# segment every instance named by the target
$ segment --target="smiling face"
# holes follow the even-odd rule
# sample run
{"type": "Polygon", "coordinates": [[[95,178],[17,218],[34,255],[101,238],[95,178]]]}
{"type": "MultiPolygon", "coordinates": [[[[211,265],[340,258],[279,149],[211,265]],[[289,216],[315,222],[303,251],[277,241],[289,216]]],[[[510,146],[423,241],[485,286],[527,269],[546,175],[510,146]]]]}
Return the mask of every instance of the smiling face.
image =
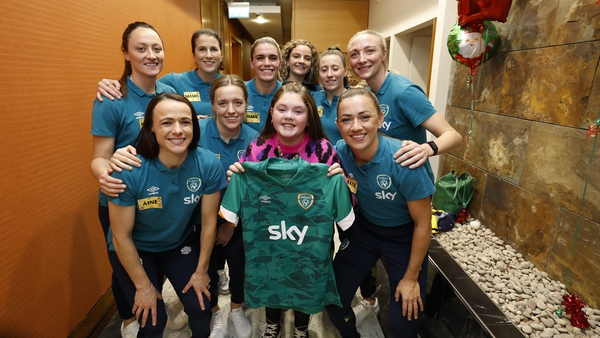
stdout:
{"type": "Polygon", "coordinates": [[[168,99],[158,102],[154,108],[152,130],[155,136],[160,149],[158,156],[165,165],[172,164],[172,158],[181,158],[185,159],[188,151],[188,147],[193,137],[193,123],[192,112],[189,106],[183,102],[168,99]]]}
{"type": "Polygon", "coordinates": [[[385,61],[386,53],[382,46],[381,37],[371,34],[365,33],[353,37],[348,46],[348,54],[351,67],[355,74],[366,81],[372,86],[370,82],[386,72],[384,61],[385,61]]]}
{"type": "Polygon", "coordinates": [[[346,70],[342,62],[341,58],[337,55],[325,55],[320,58],[320,63],[319,72],[321,83],[326,91],[338,96],[345,90],[344,85],[344,78],[346,75],[346,70]]]}
{"type": "Polygon", "coordinates": [[[219,41],[214,37],[206,34],[202,34],[195,39],[194,60],[200,72],[207,75],[216,75],[222,60],[222,52],[219,46],[219,41]]]}
{"type": "Polygon", "coordinates": [[[312,58],[312,51],[308,46],[304,45],[297,45],[290,53],[289,58],[287,61],[287,65],[290,70],[290,75],[294,75],[298,78],[304,79],[304,76],[310,71],[312,58]]]}
{"type": "Polygon", "coordinates": [[[247,105],[242,89],[234,85],[226,85],[215,90],[214,99],[212,102],[212,106],[216,123],[220,128],[224,128],[230,131],[238,131],[243,121],[247,105]]]}
{"type": "Polygon", "coordinates": [[[298,144],[302,140],[308,121],[308,109],[299,94],[289,92],[282,95],[275,103],[271,110],[272,122],[280,142],[284,145],[292,146],[298,144]]]}
{"type": "Polygon", "coordinates": [[[378,146],[378,131],[382,124],[383,120],[383,115],[373,98],[365,94],[359,94],[350,96],[341,100],[338,105],[338,110],[337,125],[343,138],[350,147],[354,153],[356,158],[365,162],[371,160],[375,154],[378,146]]]}
{"type": "Polygon", "coordinates": [[[135,78],[140,76],[154,78],[162,71],[164,59],[163,43],[156,31],[144,27],[140,27],[132,31],[127,46],[127,50],[122,51],[126,60],[130,61],[132,72],[131,76],[135,78]]]}
{"type": "Polygon", "coordinates": [[[262,43],[255,46],[250,64],[254,70],[256,79],[265,83],[269,83],[277,81],[277,73],[281,64],[281,61],[278,48],[274,45],[270,43],[262,43]]]}

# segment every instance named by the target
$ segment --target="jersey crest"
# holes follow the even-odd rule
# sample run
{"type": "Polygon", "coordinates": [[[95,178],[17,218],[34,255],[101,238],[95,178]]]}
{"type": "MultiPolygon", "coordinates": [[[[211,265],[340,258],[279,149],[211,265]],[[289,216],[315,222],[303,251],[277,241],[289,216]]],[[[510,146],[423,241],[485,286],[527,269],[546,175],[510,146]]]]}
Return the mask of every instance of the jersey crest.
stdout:
{"type": "Polygon", "coordinates": [[[195,192],[199,190],[201,186],[201,179],[194,177],[187,179],[186,185],[189,191],[191,192],[195,192]]]}
{"type": "Polygon", "coordinates": [[[386,190],[387,189],[391,186],[391,177],[385,174],[378,174],[376,178],[378,186],[382,189],[386,190]]]}
{"type": "Polygon", "coordinates": [[[305,193],[300,193],[302,194],[298,194],[297,199],[299,205],[305,210],[307,210],[313,205],[314,201],[314,195],[305,193]]]}
{"type": "Polygon", "coordinates": [[[383,113],[384,117],[386,117],[388,115],[389,111],[389,106],[386,104],[380,104],[380,108],[383,113]]]}

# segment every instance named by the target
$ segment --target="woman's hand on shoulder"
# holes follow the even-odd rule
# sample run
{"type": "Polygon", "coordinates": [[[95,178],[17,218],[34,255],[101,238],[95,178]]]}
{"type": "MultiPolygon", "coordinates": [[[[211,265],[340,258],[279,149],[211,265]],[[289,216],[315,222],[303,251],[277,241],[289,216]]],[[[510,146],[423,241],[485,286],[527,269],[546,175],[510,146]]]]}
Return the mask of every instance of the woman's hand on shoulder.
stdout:
{"type": "Polygon", "coordinates": [[[122,180],[114,178],[110,175],[113,171],[113,169],[108,168],[100,175],[99,182],[101,191],[108,196],[113,197],[118,197],[120,193],[124,192],[126,188],[126,184],[123,184],[122,180]]]}
{"type": "Polygon", "coordinates": [[[141,167],[141,159],[136,157],[137,153],[136,148],[130,145],[122,148],[117,149],[111,157],[109,164],[111,168],[115,171],[120,172],[124,169],[128,170],[132,170],[132,166],[141,167]]]}
{"type": "Polygon", "coordinates": [[[109,98],[112,102],[115,98],[121,99],[123,95],[120,90],[122,85],[117,80],[107,79],[102,79],[97,86],[97,91],[96,96],[100,102],[103,102],[103,97],[109,98]]]}
{"type": "Polygon", "coordinates": [[[227,172],[227,181],[229,182],[233,173],[242,173],[245,171],[243,167],[240,162],[235,162],[235,163],[229,166],[229,170],[227,172]]]}
{"type": "Polygon", "coordinates": [[[422,165],[426,162],[429,157],[432,150],[430,146],[426,143],[422,144],[408,140],[404,140],[401,147],[394,155],[394,160],[395,158],[397,163],[404,167],[408,165],[410,169],[414,169],[422,165]]]}
{"type": "Polygon", "coordinates": [[[337,174],[344,174],[344,171],[339,163],[334,163],[329,167],[327,175],[329,177],[331,177],[337,174]]]}

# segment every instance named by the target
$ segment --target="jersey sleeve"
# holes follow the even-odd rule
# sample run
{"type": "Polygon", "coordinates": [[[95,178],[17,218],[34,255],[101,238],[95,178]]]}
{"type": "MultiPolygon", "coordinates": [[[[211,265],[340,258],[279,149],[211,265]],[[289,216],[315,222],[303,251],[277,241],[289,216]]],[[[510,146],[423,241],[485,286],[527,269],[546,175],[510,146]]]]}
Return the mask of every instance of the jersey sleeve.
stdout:
{"type": "Polygon", "coordinates": [[[241,209],[241,203],[244,193],[245,184],[243,180],[242,174],[233,173],[230,180],[229,185],[225,193],[221,202],[220,210],[219,214],[222,218],[231,223],[237,226],[239,220],[239,216],[241,209]]]}
{"type": "Polygon", "coordinates": [[[406,201],[416,201],[427,197],[431,195],[435,192],[435,188],[426,170],[424,165],[414,169],[410,169],[407,167],[401,167],[398,165],[400,171],[404,174],[399,182],[398,190],[404,197],[406,201]]]}
{"type": "Polygon", "coordinates": [[[119,129],[119,119],[117,115],[117,111],[114,106],[114,102],[109,100],[105,100],[102,102],[96,99],[93,104],[92,115],[92,123],[91,134],[95,136],[109,137],[116,138],[116,133],[119,129]]]}
{"type": "Polygon", "coordinates": [[[134,177],[140,177],[139,172],[142,168],[133,167],[132,171],[126,170],[122,170],[122,172],[114,172],[110,175],[114,178],[121,179],[127,187],[124,192],[120,194],[116,197],[112,197],[108,196],[108,201],[121,206],[129,206],[136,205],[137,201],[137,187],[138,185],[134,177]]]}
{"type": "Polygon", "coordinates": [[[344,175],[339,174],[332,177],[328,178],[329,183],[327,189],[325,189],[328,195],[332,197],[332,203],[328,203],[332,209],[332,213],[336,222],[342,230],[346,230],[353,224],[355,217],[350,196],[350,194],[345,181],[344,175]]]}
{"type": "Polygon", "coordinates": [[[410,84],[403,90],[400,93],[396,98],[396,104],[402,111],[405,116],[410,122],[413,127],[418,127],[435,113],[436,113],[436,110],[420,87],[414,84],[410,84]]]}
{"type": "Polygon", "coordinates": [[[198,147],[196,155],[199,156],[199,166],[201,166],[203,173],[204,190],[203,193],[208,194],[212,194],[225,188],[227,184],[226,174],[220,161],[215,154],[207,150],[198,147]]]}
{"type": "Polygon", "coordinates": [[[175,73],[170,73],[161,77],[158,81],[161,83],[174,88],[175,86],[175,73]]]}

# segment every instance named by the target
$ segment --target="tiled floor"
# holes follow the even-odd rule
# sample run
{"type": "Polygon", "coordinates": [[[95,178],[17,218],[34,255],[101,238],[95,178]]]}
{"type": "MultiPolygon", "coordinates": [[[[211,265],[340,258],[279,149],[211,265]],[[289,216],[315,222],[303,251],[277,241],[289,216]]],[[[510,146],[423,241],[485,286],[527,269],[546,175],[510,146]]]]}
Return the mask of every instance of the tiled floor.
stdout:
{"type": "MultiPolygon", "coordinates": [[[[311,338],[336,338],[340,336],[327,317],[326,313],[322,312],[318,314],[313,315],[309,324],[309,333],[311,338]]],[[[377,317],[372,317],[366,319],[358,330],[363,338],[385,338],[377,317]]],[[[253,309],[247,308],[245,311],[253,326],[253,338],[260,337],[260,329],[265,322],[264,309],[253,309]]],[[[102,338],[116,338],[120,337],[120,326],[121,320],[116,314],[99,337],[102,338]]],[[[219,304],[224,314],[223,322],[225,326],[227,338],[236,338],[235,333],[230,325],[227,324],[227,315],[229,311],[229,296],[219,295],[219,304]]],[[[171,285],[167,282],[163,288],[163,298],[167,304],[171,305],[174,310],[182,307],[171,285]]],[[[291,311],[285,312],[284,324],[282,331],[282,338],[293,338],[293,315],[291,311]]],[[[165,329],[163,337],[167,338],[190,338],[189,329],[187,326],[177,331],[165,329]]]]}

